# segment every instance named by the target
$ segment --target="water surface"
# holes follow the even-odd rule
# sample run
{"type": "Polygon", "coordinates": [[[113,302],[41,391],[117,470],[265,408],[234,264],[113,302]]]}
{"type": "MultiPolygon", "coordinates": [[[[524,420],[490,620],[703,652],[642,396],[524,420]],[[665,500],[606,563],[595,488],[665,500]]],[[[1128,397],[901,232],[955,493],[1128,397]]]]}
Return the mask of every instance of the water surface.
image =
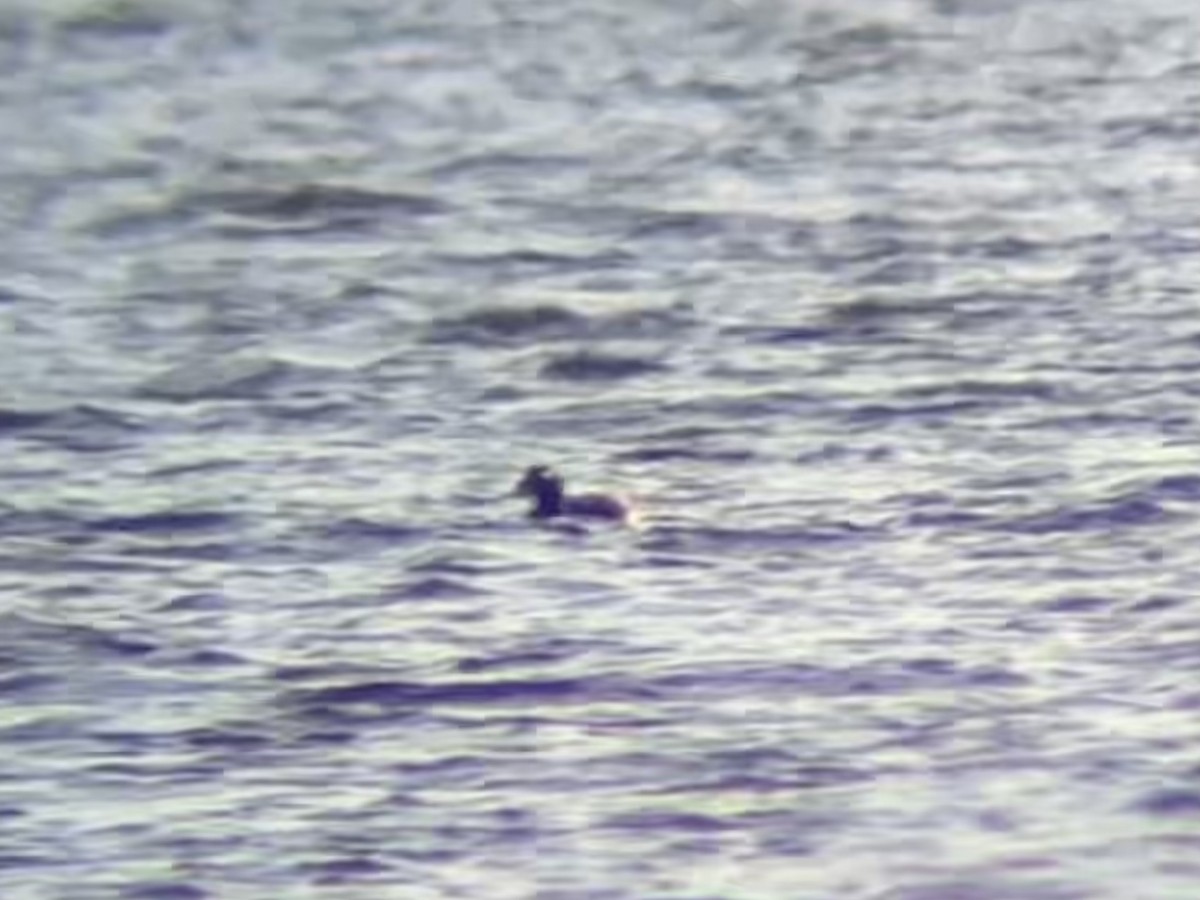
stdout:
{"type": "Polygon", "coordinates": [[[342,0],[291,4],[9,3],[0,10],[0,188],[0,573],[1,891],[6,898],[860,898],[864,900],[1191,900],[1200,876],[1197,379],[1200,368],[1195,139],[1200,123],[1198,16],[1186,3],[884,3],[475,0],[424,4],[342,0]],[[609,485],[639,497],[642,529],[535,527],[507,492],[527,464],[551,461],[576,485],[609,485]]]}

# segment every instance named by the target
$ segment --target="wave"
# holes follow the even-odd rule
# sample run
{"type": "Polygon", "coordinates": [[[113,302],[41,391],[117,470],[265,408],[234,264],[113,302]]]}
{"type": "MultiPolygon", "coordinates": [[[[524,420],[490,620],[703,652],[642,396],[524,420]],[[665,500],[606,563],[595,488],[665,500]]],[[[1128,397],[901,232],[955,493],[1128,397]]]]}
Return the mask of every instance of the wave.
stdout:
{"type": "Polygon", "coordinates": [[[436,318],[426,332],[425,341],[436,344],[463,344],[477,346],[508,346],[542,342],[658,339],[677,334],[695,322],[689,309],[671,306],[649,306],[606,313],[582,312],[572,307],[556,303],[531,303],[522,305],[490,305],[460,314],[436,318]]]}
{"type": "MultiPolygon", "coordinates": [[[[277,358],[248,351],[241,353],[191,360],[172,367],[144,381],[135,391],[136,396],[156,400],[183,403],[214,399],[242,400],[261,399],[280,393],[284,388],[311,380],[325,385],[336,370],[277,358]]],[[[315,403],[312,408],[321,411],[343,408],[338,402],[324,400],[315,403]]],[[[306,405],[303,414],[307,417],[313,411],[306,405]]]]}
{"type": "Polygon", "coordinates": [[[113,516],[94,520],[88,524],[92,530],[106,532],[111,531],[142,534],[153,533],[173,534],[183,532],[226,530],[236,525],[236,517],[215,511],[169,510],[148,513],[113,516]]]}
{"type": "Polygon", "coordinates": [[[583,350],[551,357],[539,369],[540,378],[569,381],[612,381],[660,373],[668,369],[663,362],[641,356],[627,355],[591,350],[583,350]]]}
{"type": "Polygon", "coordinates": [[[314,182],[270,187],[248,186],[219,190],[184,193],[167,199],[145,202],[106,213],[91,223],[91,230],[98,235],[115,238],[136,237],[198,225],[207,225],[223,236],[232,238],[341,231],[361,231],[385,224],[423,218],[447,212],[447,204],[428,195],[397,192],[354,186],[314,182]]]}
{"type": "Polygon", "coordinates": [[[588,317],[562,307],[548,304],[537,304],[526,306],[504,306],[488,307],[457,316],[435,319],[426,336],[428,342],[486,345],[522,342],[531,339],[561,339],[581,337],[590,330],[588,317]]]}

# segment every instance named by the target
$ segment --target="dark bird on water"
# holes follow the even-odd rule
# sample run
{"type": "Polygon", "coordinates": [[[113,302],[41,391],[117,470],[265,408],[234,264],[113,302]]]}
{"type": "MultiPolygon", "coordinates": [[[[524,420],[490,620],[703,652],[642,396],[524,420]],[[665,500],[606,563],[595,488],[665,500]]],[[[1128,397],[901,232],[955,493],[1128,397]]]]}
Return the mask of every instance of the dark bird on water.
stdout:
{"type": "Polygon", "coordinates": [[[532,518],[545,519],[563,516],[601,519],[629,523],[633,518],[633,509],[627,500],[611,494],[595,493],[567,494],[562,476],[548,466],[534,465],[527,469],[515,489],[516,494],[533,498],[534,505],[529,514],[532,518]]]}

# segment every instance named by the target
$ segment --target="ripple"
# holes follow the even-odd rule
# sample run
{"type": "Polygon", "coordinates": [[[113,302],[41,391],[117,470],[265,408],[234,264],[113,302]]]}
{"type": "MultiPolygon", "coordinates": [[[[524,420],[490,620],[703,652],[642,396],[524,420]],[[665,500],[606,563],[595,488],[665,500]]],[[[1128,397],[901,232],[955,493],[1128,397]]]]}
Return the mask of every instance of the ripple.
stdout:
{"type": "Polygon", "coordinates": [[[390,546],[415,542],[427,537],[430,533],[429,529],[399,522],[390,522],[358,517],[335,520],[322,528],[323,537],[328,540],[343,541],[353,544],[377,545],[381,544],[390,546]]]}
{"type": "Polygon", "coordinates": [[[51,446],[79,453],[104,453],[130,446],[133,439],[149,430],[151,424],[142,417],[110,405],[96,402],[74,404],[35,411],[29,410],[10,410],[0,413],[0,434],[8,431],[37,440],[51,446]]]}
{"type": "Polygon", "coordinates": [[[9,614],[1,620],[5,628],[5,639],[0,648],[9,657],[10,679],[13,687],[19,691],[36,692],[44,688],[58,686],[74,678],[73,668],[95,664],[99,666],[111,662],[137,662],[157,656],[163,645],[154,634],[69,621],[59,621],[9,614]]]}
{"type": "Polygon", "coordinates": [[[488,307],[463,315],[435,320],[429,331],[427,339],[436,343],[461,343],[484,346],[499,343],[524,342],[533,339],[562,339],[581,336],[589,330],[589,319],[562,307],[550,305],[533,305],[521,307],[488,307]]]}
{"type": "Polygon", "coordinates": [[[32,852],[26,853],[6,851],[0,851],[0,871],[14,869],[20,870],[35,869],[54,865],[56,861],[53,857],[32,852]]]}
{"type": "Polygon", "coordinates": [[[1054,382],[1030,378],[1017,378],[1010,380],[988,379],[965,379],[907,389],[901,394],[916,397],[933,397],[950,394],[966,397],[1027,399],[1045,404],[1062,400],[1065,392],[1063,386],[1054,382]]]}
{"type": "Polygon", "coordinates": [[[690,557],[699,557],[707,553],[744,552],[756,549],[771,551],[788,548],[801,551],[807,548],[820,548],[832,543],[847,541],[857,541],[881,534],[875,527],[848,522],[814,521],[806,524],[737,528],[711,527],[707,526],[684,528],[664,526],[656,528],[641,544],[645,549],[668,555],[681,554],[690,557]]]}
{"type": "Polygon", "coordinates": [[[483,253],[446,253],[437,255],[438,261],[449,268],[461,271],[473,270],[487,273],[491,278],[500,280],[584,272],[589,273],[621,268],[633,261],[629,255],[619,250],[603,249],[590,253],[584,252],[572,253],[526,247],[483,253]]]}
{"type": "Polygon", "coordinates": [[[893,695],[925,690],[953,691],[971,687],[988,690],[1027,686],[1031,681],[1027,676],[1004,667],[984,665],[965,665],[943,660],[931,666],[927,660],[912,661],[880,659],[868,664],[840,667],[799,664],[784,666],[758,666],[753,664],[671,672],[639,685],[640,689],[659,697],[683,694],[700,694],[712,698],[742,693],[759,697],[800,693],[818,696],[852,696],[893,695]]]}
{"type": "Polygon", "coordinates": [[[187,363],[175,367],[145,382],[139,390],[140,395],[154,399],[185,403],[209,399],[252,399],[266,396],[299,372],[299,367],[272,358],[248,355],[235,357],[224,357],[187,363]]]}
{"type": "Polygon", "coordinates": [[[425,340],[434,344],[463,344],[471,346],[513,346],[552,341],[635,340],[667,336],[690,326],[693,320],[686,308],[652,306],[622,310],[606,314],[586,313],[556,303],[532,303],[527,305],[490,305],[462,314],[436,318],[426,332],[425,340]]]}
{"type": "Polygon", "coordinates": [[[661,831],[702,833],[727,831],[738,826],[736,821],[712,816],[668,810],[645,809],[612,817],[605,822],[606,827],[637,831],[643,831],[657,833],[661,831]]]}
{"type": "Polygon", "coordinates": [[[1068,595],[1066,596],[1058,597],[1040,604],[1039,608],[1046,612],[1057,613],[1091,613],[1105,610],[1110,608],[1114,605],[1111,599],[1102,597],[1088,596],[1068,595]]]}
{"type": "Polygon", "coordinates": [[[582,698],[590,694],[594,689],[590,683],[568,679],[536,679],[532,680],[485,681],[426,683],[395,681],[373,681],[316,689],[301,695],[304,705],[310,708],[331,708],[362,705],[384,708],[405,707],[426,707],[439,705],[518,704],[582,698]]]}
{"type": "Polygon", "coordinates": [[[708,450],[678,447],[648,447],[617,453],[614,458],[620,462],[648,463],[653,464],[687,461],[722,464],[741,464],[752,463],[759,457],[754,451],[730,449],[726,450],[716,449],[708,450]]]}
{"type": "Polygon", "coordinates": [[[255,726],[238,727],[232,726],[218,727],[214,726],[189,730],[178,735],[188,744],[198,749],[211,750],[227,750],[239,753],[246,751],[263,749],[276,743],[273,738],[256,730],[255,726]]]}
{"type": "Polygon", "coordinates": [[[779,344],[784,345],[813,343],[824,344],[839,333],[836,329],[825,326],[795,324],[797,325],[739,325],[726,328],[725,333],[732,338],[770,345],[779,344]]]}
{"type": "Polygon", "coordinates": [[[1055,880],[1041,879],[1025,879],[993,875],[989,875],[983,884],[973,881],[951,878],[891,888],[872,896],[871,900],[1088,900],[1095,895],[1091,890],[1055,880]]]}
{"type": "Polygon", "coordinates": [[[117,532],[141,534],[159,533],[164,534],[187,533],[200,531],[231,530],[236,525],[237,517],[214,511],[164,510],[157,512],[120,516],[114,516],[93,520],[88,525],[90,530],[105,532],[117,532]]]}
{"type": "Polygon", "coordinates": [[[363,856],[342,856],[305,865],[304,869],[316,878],[317,884],[338,884],[361,879],[365,876],[375,876],[385,874],[392,871],[392,867],[374,858],[363,856]]]}
{"type": "MultiPolygon", "coordinates": [[[[252,187],[198,194],[183,198],[179,208],[193,214],[220,214],[225,218],[217,220],[219,232],[228,237],[247,237],[305,233],[328,233],[340,230],[358,232],[388,223],[402,223],[446,213],[450,207],[442,199],[424,194],[399,192],[359,186],[318,182],[280,187],[252,187]]],[[[166,215],[177,214],[176,209],[166,215]]]]}
{"type": "Polygon", "coordinates": [[[1167,788],[1151,792],[1139,799],[1136,804],[1136,809],[1158,816],[1172,817],[1177,816],[1192,818],[1200,816],[1200,789],[1173,789],[1167,788]]]}
{"type": "Polygon", "coordinates": [[[0,408],[0,432],[18,431],[44,424],[52,418],[53,414],[48,412],[22,410],[10,408],[0,408]]]}
{"type": "MultiPolygon", "coordinates": [[[[0,694],[19,694],[29,691],[35,691],[55,683],[55,678],[45,674],[25,672],[11,675],[0,678],[0,694]]],[[[5,661],[0,661],[0,665],[6,665],[5,661]]]]}
{"type": "Polygon", "coordinates": [[[487,592],[464,580],[445,577],[433,576],[405,583],[390,590],[396,599],[421,601],[426,600],[454,599],[478,596],[487,592]]]}
{"type": "Polygon", "coordinates": [[[113,2],[105,2],[75,7],[69,6],[60,11],[59,25],[69,31],[111,38],[126,37],[157,36],[181,23],[176,11],[170,8],[158,9],[152,4],[136,2],[113,2]]]}
{"type": "Polygon", "coordinates": [[[614,381],[660,373],[667,368],[662,362],[643,357],[588,350],[552,357],[541,366],[538,374],[544,378],[559,380],[584,382],[593,381],[614,381]]]}
{"type": "Polygon", "coordinates": [[[239,191],[200,195],[206,204],[242,214],[275,218],[291,218],[307,216],[317,212],[360,210],[397,212],[408,215],[425,215],[446,211],[446,203],[426,195],[409,194],[343,185],[313,183],[297,185],[283,189],[254,190],[245,188],[239,191]]]}
{"type": "Polygon", "coordinates": [[[1155,495],[1171,499],[1186,501],[1200,501],[1200,475],[1184,474],[1163,476],[1150,487],[1149,492],[1155,495]]]}
{"type": "Polygon", "coordinates": [[[1096,505],[1063,508],[998,524],[994,526],[1002,530],[1032,534],[1051,534],[1063,532],[1081,532],[1133,527],[1141,527],[1165,524],[1173,519],[1173,515],[1149,498],[1136,497],[1120,498],[1096,505]]]}
{"type": "Polygon", "coordinates": [[[164,882],[133,884],[123,890],[123,895],[131,900],[203,900],[213,895],[199,886],[185,882],[164,882]]]}
{"type": "Polygon", "coordinates": [[[888,425],[894,422],[921,421],[932,419],[957,418],[976,413],[992,413],[995,408],[993,404],[981,399],[963,399],[918,403],[871,403],[859,405],[851,409],[846,416],[849,423],[857,427],[868,426],[888,425]]]}

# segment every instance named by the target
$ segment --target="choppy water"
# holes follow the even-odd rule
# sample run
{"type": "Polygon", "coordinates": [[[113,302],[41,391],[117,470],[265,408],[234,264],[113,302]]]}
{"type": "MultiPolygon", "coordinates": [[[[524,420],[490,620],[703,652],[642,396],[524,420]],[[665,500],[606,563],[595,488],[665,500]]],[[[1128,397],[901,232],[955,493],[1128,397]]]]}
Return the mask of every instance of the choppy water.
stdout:
{"type": "Polygon", "coordinates": [[[854,898],[864,900],[1192,900],[1200,889],[1200,389],[1199,16],[1191,2],[899,2],[536,0],[79,3],[0,6],[0,351],[0,692],[0,893],[6,898],[854,898]],[[642,530],[534,528],[506,491],[530,462],[554,462],[576,483],[613,485],[641,497],[642,530]]]}

